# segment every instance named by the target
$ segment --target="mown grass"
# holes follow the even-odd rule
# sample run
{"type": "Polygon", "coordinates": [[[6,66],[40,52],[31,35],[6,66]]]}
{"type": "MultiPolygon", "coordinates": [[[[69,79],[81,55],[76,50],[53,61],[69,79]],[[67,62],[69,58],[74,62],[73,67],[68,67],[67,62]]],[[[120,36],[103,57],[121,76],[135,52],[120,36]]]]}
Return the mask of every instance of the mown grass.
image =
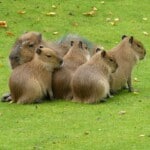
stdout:
{"type": "Polygon", "coordinates": [[[77,1],[70,0],[61,1],[57,0],[47,0],[43,1],[39,0],[34,1],[26,0],[0,0],[0,20],[7,20],[8,28],[0,28],[0,95],[8,91],[8,81],[11,71],[8,59],[8,55],[11,47],[17,37],[21,35],[25,31],[32,31],[30,30],[41,32],[46,39],[51,40],[55,40],[68,33],[75,33],[85,37],[90,40],[101,45],[106,49],[110,49],[118,43],[123,34],[132,35],[143,42],[147,51],[146,59],[140,62],[135,68],[132,76],[138,78],[138,82],[133,82],[134,88],[139,91],[137,94],[129,93],[126,91],[121,92],[106,103],[91,105],[70,102],[62,100],[42,103],[38,105],[21,105],[5,103],[0,103],[0,149],[5,150],[18,150],[27,149],[31,150],[52,149],[56,150],[61,149],[74,149],[81,150],[79,149],[89,150],[93,149],[115,150],[119,149],[124,150],[128,149],[135,150],[148,150],[150,146],[150,121],[149,117],[150,109],[150,98],[149,91],[150,87],[149,82],[150,77],[149,66],[150,68],[149,51],[150,43],[149,36],[144,36],[143,31],[150,32],[150,16],[149,11],[150,9],[149,0],[137,1],[139,0],[121,0],[105,0],[104,4],[97,0],[83,1],[75,0],[77,1]],[[90,11],[93,6],[94,6],[98,9],[95,16],[89,17],[82,15],[82,13],[90,11]],[[114,26],[106,21],[106,18],[118,18],[121,20],[114,26]],[[56,16],[51,17],[44,14],[52,11],[57,12],[56,16]],[[18,14],[18,11],[25,11],[25,14],[18,14]],[[7,35],[8,31],[14,34],[15,36],[7,35]],[[124,111],[127,113],[120,115],[120,111],[124,111]],[[56,5],[56,9],[52,8],[51,5],[56,5]],[[143,21],[144,17],[149,20],[143,21]],[[52,34],[57,31],[57,35],[52,34]]]}

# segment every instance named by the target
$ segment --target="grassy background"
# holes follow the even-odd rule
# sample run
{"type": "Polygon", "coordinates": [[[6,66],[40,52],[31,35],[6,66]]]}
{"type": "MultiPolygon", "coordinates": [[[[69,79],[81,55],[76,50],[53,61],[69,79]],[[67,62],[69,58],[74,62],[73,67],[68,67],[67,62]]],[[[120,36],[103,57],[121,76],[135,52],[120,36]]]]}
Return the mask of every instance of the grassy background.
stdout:
{"type": "Polygon", "coordinates": [[[75,149],[80,150],[102,149],[107,150],[114,150],[119,149],[124,150],[128,149],[133,150],[148,150],[150,146],[150,120],[149,116],[150,112],[150,97],[149,93],[150,87],[149,83],[150,75],[149,67],[150,62],[149,58],[150,36],[144,36],[143,31],[150,33],[150,9],[149,0],[137,1],[139,0],[105,0],[103,5],[100,0],[74,0],[43,0],[45,1],[37,0],[33,1],[29,0],[0,0],[0,20],[7,20],[8,28],[0,28],[0,95],[8,91],[8,79],[11,71],[8,59],[8,55],[12,45],[17,37],[21,35],[25,31],[32,31],[30,30],[41,32],[46,39],[51,40],[58,39],[65,34],[70,33],[76,33],[92,41],[101,45],[106,49],[110,49],[118,43],[123,34],[132,35],[143,42],[147,51],[146,59],[140,62],[135,68],[132,76],[138,78],[138,82],[133,82],[134,87],[138,90],[138,94],[129,93],[126,91],[120,93],[106,103],[94,105],[79,104],[60,100],[58,101],[48,102],[38,105],[20,105],[5,103],[0,103],[0,149],[5,150],[20,150],[24,149],[33,150],[46,150],[44,149],[62,150],[66,149],[71,150],[75,149]],[[84,16],[82,13],[90,11],[94,6],[98,9],[94,17],[90,17],[84,16]],[[106,21],[106,18],[111,18],[113,22],[113,18],[119,18],[120,20],[114,27],[111,23],[106,21]],[[45,13],[56,11],[56,16],[46,16],[45,13]],[[119,114],[120,111],[126,111],[124,115],[119,114]],[[19,14],[20,11],[25,11],[25,14],[19,14]],[[56,6],[56,9],[52,8],[52,4],[56,6]],[[57,35],[52,34],[57,31],[57,35]],[[142,20],[147,17],[146,21],[142,20]],[[8,33],[14,34],[9,36],[8,33]]]}

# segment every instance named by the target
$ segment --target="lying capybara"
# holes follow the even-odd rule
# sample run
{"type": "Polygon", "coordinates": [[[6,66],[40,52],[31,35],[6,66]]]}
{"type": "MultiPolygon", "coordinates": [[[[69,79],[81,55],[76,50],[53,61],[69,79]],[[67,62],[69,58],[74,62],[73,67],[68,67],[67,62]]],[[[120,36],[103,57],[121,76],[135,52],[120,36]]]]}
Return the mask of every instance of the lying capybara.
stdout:
{"type": "Polygon", "coordinates": [[[100,51],[93,55],[89,61],[79,67],[74,74],[71,82],[71,86],[73,94],[73,101],[75,101],[87,103],[95,103],[99,102],[105,98],[109,95],[110,88],[109,83],[111,73],[116,71],[118,65],[117,64],[114,58],[105,51],[100,51]]]}
{"type": "Polygon", "coordinates": [[[71,47],[67,54],[64,56],[63,61],[63,66],[59,69],[54,71],[53,76],[52,83],[52,87],[55,100],[56,99],[70,99],[72,98],[72,94],[70,84],[71,79],[73,74],[78,67],[83,64],[88,60],[89,60],[90,56],[89,52],[86,48],[86,47],[81,41],[75,42],[72,41],[71,43],[71,47]]]}
{"type": "Polygon", "coordinates": [[[55,68],[59,68],[63,61],[60,57],[59,58],[56,52],[48,48],[43,48],[42,46],[39,48],[37,48],[36,52],[32,61],[25,63],[24,64],[19,66],[14,69],[10,77],[9,84],[10,91],[12,99],[12,102],[20,103],[23,104],[40,102],[45,96],[49,96],[52,100],[53,96],[53,94],[51,86],[52,74],[55,68]]]}
{"type": "Polygon", "coordinates": [[[119,90],[120,90],[126,86],[126,84],[128,85],[128,89],[130,92],[133,91],[132,83],[131,80],[131,76],[133,68],[139,60],[145,59],[144,58],[146,54],[146,51],[142,43],[139,41],[133,38],[133,36],[129,37],[124,35],[123,37],[122,35],[122,41],[115,47],[109,51],[107,52],[115,58],[117,63],[118,63],[118,67],[117,71],[111,74],[111,78],[110,83],[111,93],[114,94],[119,90]]]}

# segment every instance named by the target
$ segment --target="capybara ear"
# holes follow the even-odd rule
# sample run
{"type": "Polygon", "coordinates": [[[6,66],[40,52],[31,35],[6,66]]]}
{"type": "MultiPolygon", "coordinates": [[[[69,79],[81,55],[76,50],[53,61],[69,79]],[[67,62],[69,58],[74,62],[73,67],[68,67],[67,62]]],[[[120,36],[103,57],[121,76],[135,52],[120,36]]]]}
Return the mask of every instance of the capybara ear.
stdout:
{"type": "Polygon", "coordinates": [[[36,51],[36,53],[40,55],[42,51],[40,48],[37,48],[36,51]]]}
{"type": "Polygon", "coordinates": [[[74,44],[74,41],[71,41],[71,46],[75,45],[74,44]]]}
{"type": "Polygon", "coordinates": [[[126,35],[122,35],[122,40],[127,37],[126,35]]]}
{"type": "Polygon", "coordinates": [[[40,33],[38,33],[38,39],[40,43],[42,40],[42,34],[40,33]]]}
{"type": "Polygon", "coordinates": [[[106,55],[106,51],[104,49],[101,53],[101,56],[104,58],[106,55]]]}
{"type": "Polygon", "coordinates": [[[102,50],[100,48],[96,48],[96,53],[100,51],[102,50]]]}
{"type": "Polygon", "coordinates": [[[132,45],[133,42],[133,38],[134,39],[132,35],[129,40],[129,41],[132,45]]]}
{"type": "Polygon", "coordinates": [[[79,45],[78,43],[79,48],[82,48],[83,50],[83,46],[82,41],[79,41],[79,45]]]}

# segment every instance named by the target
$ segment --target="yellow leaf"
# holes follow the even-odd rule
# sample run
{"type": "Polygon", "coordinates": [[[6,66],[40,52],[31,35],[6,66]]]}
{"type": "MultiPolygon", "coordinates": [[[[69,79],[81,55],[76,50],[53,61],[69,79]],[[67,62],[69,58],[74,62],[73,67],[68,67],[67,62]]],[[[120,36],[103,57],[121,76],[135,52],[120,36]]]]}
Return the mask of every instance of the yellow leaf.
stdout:
{"type": "Polygon", "coordinates": [[[88,16],[94,16],[95,15],[95,11],[93,10],[88,12],[83,13],[83,15],[88,16]]]}
{"type": "Polygon", "coordinates": [[[118,18],[115,18],[114,21],[117,22],[121,19],[118,18]]]}
{"type": "Polygon", "coordinates": [[[143,31],[143,34],[147,36],[149,35],[149,33],[145,31],[143,31]]]}
{"type": "Polygon", "coordinates": [[[93,11],[97,11],[98,9],[95,7],[93,7],[93,11]]]}
{"type": "Polygon", "coordinates": [[[5,21],[0,21],[0,27],[2,27],[6,28],[7,26],[7,22],[5,21]]]}
{"type": "Polygon", "coordinates": [[[5,33],[9,36],[14,36],[14,33],[13,33],[9,31],[8,31],[5,33]]]}
{"type": "Polygon", "coordinates": [[[55,16],[56,14],[56,12],[49,12],[45,14],[48,16],[55,16]]]}
{"type": "Polygon", "coordinates": [[[18,10],[18,14],[25,14],[27,12],[25,11],[20,10],[19,12],[18,10]]]}
{"type": "Polygon", "coordinates": [[[149,20],[145,17],[142,19],[145,21],[149,20]]]}
{"type": "Polygon", "coordinates": [[[111,25],[114,26],[116,25],[116,22],[110,22],[111,25]]]}
{"type": "Polygon", "coordinates": [[[106,18],[106,21],[109,22],[111,21],[111,18],[106,18]]]}
{"type": "Polygon", "coordinates": [[[52,35],[57,35],[59,33],[56,31],[52,33],[54,34],[52,35]]]}
{"type": "Polygon", "coordinates": [[[52,5],[52,8],[56,9],[56,6],[54,5],[52,5]]]}
{"type": "Polygon", "coordinates": [[[99,3],[103,4],[106,2],[102,1],[99,3]]]}
{"type": "Polygon", "coordinates": [[[121,115],[127,114],[126,113],[126,111],[123,110],[118,113],[121,115]]]}

